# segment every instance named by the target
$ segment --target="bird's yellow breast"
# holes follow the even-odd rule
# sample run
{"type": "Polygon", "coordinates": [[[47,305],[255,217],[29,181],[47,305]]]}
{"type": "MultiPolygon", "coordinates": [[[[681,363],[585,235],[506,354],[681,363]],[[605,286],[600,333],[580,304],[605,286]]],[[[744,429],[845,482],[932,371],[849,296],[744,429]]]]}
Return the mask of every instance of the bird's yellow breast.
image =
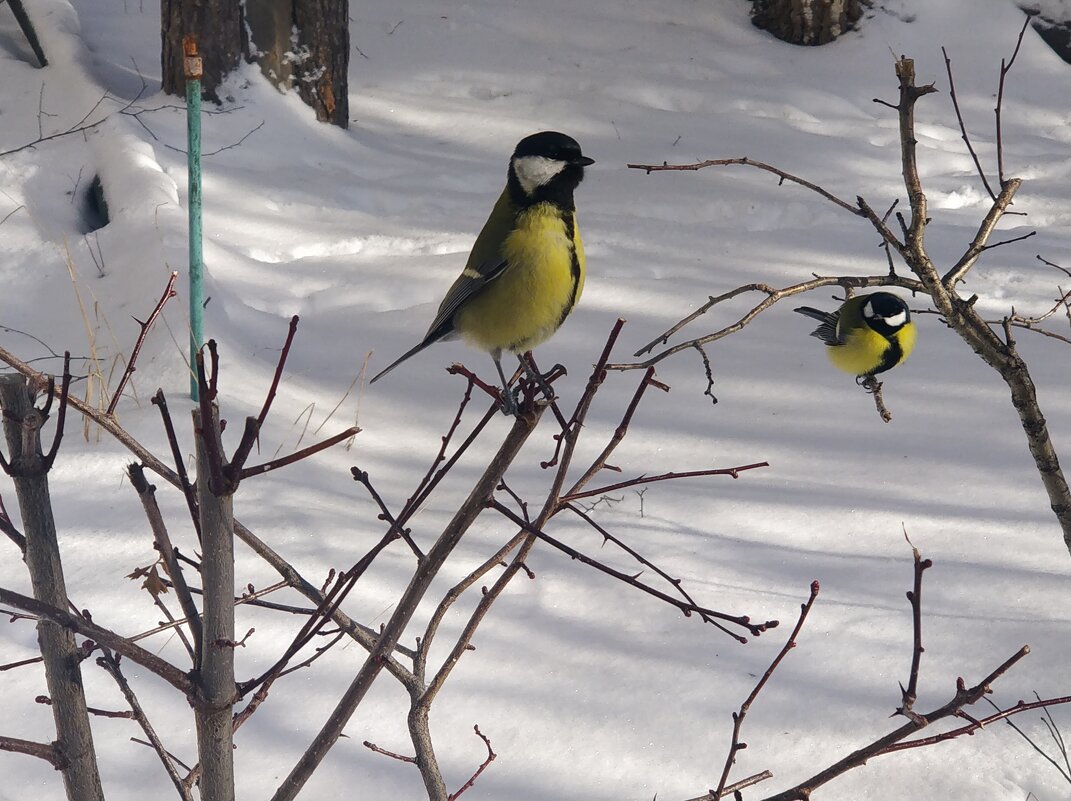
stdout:
{"type": "MultiPolygon", "coordinates": [[[[831,362],[840,369],[855,375],[869,374],[876,370],[882,363],[886,350],[891,347],[890,341],[865,325],[849,331],[843,344],[830,346],[826,349],[831,362]]],[[[893,334],[902,352],[898,364],[905,360],[914,347],[917,336],[917,327],[912,322],[893,334]]]]}
{"type": "Polygon", "coordinates": [[[470,345],[490,352],[505,350],[520,353],[535,347],[552,335],[572,309],[582,292],[585,272],[585,260],[582,245],[574,224],[568,225],[561,211],[550,203],[542,203],[519,211],[514,229],[505,237],[500,254],[507,262],[506,268],[458,312],[455,321],[456,328],[470,345]]]}

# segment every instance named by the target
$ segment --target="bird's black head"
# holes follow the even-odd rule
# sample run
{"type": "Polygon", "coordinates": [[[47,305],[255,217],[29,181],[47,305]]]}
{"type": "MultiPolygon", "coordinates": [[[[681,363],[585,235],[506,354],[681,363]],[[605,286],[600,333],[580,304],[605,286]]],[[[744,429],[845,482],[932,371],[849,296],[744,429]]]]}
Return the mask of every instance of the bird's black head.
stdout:
{"type": "Polygon", "coordinates": [[[910,322],[910,312],[905,301],[895,294],[884,292],[876,292],[866,297],[861,310],[865,323],[880,334],[887,337],[892,335],[910,322]]]}
{"type": "Polygon", "coordinates": [[[573,138],[559,132],[545,131],[525,137],[517,145],[510,161],[508,184],[512,200],[522,207],[541,202],[551,202],[566,210],[573,210],[573,192],[584,177],[584,168],[594,163],[593,159],[583,155],[580,146],[573,138]]]}

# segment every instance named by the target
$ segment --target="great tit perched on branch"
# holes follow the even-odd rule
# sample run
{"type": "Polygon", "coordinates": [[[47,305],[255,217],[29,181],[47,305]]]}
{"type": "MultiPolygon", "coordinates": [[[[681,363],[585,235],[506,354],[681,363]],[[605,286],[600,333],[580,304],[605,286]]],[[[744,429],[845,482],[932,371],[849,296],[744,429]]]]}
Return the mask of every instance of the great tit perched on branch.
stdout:
{"type": "Polygon", "coordinates": [[[503,412],[516,414],[516,404],[499,360],[504,350],[517,354],[526,373],[550,393],[542,377],[534,374],[522,354],[547,340],[560,326],[580,298],[585,282],[585,255],[576,223],[573,193],[584,177],[584,168],[594,163],[569,135],[546,130],[523,138],[517,145],[509,162],[507,184],[476,240],[463,271],[448,291],[422,341],[371,379],[371,384],[402,362],[437,341],[462,337],[470,346],[490,353],[503,383],[503,412]]]}
{"type": "Polygon", "coordinates": [[[917,328],[911,317],[907,304],[897,295],[885,291],[851,297],[834,312],[826,312],[810,307],[800,307],[793,310],[821,322],[812,334],[829,346],[827,352],[832,363],[840,369],[864,378],[886,371],[902,363],[911,353],[917,338],[917,328]]]}

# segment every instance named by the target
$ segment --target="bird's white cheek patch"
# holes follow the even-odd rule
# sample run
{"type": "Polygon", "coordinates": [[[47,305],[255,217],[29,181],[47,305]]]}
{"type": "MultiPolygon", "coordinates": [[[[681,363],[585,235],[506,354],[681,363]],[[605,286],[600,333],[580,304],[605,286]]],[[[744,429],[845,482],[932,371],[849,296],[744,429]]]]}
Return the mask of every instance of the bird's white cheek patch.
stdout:
{"type": "Polygon", "coordinates": [[[565,162],[541,156],[523,156],[515,159],[513,163],[514,171],[522,188],[527,195],[531,195],[537,188],[546,184],[565,168],[565,162]]]}
{"type": "Polygon", "coordinates": [[[907,321],[905,312],[901,312],[886,318],[885,319],[886,324],[892,328],[897,328],[903,326],[907,321]]]}

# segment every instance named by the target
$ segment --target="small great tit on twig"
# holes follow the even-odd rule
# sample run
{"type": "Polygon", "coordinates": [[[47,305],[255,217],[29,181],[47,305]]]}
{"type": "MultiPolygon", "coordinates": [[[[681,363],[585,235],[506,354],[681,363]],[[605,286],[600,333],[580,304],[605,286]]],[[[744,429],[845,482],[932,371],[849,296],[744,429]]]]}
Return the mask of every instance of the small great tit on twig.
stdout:
{"type": "Polygon", "coordinates": [[[537,382],[550,399],[553,395],[541,376],[535,375],[522,354],[547,340],[560,326],[579,300],[585,281],[585,255],[576,222],[573,193],[584,177],[584,168],[594,163],[570,136],[548,130],[523,138],[517,145],[509,162],[507,184],[476,240],[463,271],[449,289],[423,339],[370,380],[370,384],[434,342],[462,337],[468,345],[491,354],[503,384],[503,412],[515,415],[517,406],[499,360],[503,351],[515,353],[528,376],[537,382]]]}
{"type": "Polygon", "coordinates": [[[907,303],[896,295],[886,291],[851,297],[834,312],[826,312],[810,307],[800,307],[793,310],[821,322],[812,334],[829,346],[827,352],[832,363],[840,369],[864,378],[886,371],[902,363],[912,353],[917,337],[917,328],[911,318],[907,303]]]}

